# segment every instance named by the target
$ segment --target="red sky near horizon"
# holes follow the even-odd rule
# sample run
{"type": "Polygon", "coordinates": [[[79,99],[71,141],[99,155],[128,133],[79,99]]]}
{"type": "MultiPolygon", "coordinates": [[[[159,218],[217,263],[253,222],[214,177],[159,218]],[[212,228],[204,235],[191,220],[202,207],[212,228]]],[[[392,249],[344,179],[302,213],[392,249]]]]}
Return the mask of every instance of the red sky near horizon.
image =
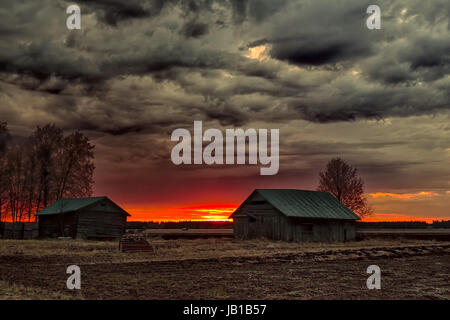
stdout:
{"type": "Polygon", "coordinates": [[[239,205],[240,204],[206,204],[202,205],[197,205],[174,207],[132,207],[124,206],[123,208],[133,216],[128,218],[129,221],[153,221],[157,222],[168,221],[181,221],[185,220],[198,221],[228,221],[228,218],[239,205]]]}
{"type": "MultiPolygon", "coordinates": [[[[228,203],[208,203],[192,205],[178,206],[130,206],[124,205],[124,209],[131,213],[130,221],[153,221],[157,222],[170,221],[181,221],[185,220],[198,221],[230,221],[228,218],[241,202],[232,202],[228,203]]],[[[377,210],[373,215],[364,218],[363,221],[370,222],[393,221],[424,221],[431,224],[434,220],[442,220],[450,219],[450,216],[427,216],[424,212],[421,216],[420,212],[414,211],[412,216],[407,214],[411,206],[434,200],[438,197],[448,198],[450,191],[443,195],[437,193],[424,191],[416,193],[405,193],[401,194],[377,192],[368,195],[369,200],[374,206],[382,211],[377,210]],[[405,211],[400,210],[403,207],[405,211]]]]}

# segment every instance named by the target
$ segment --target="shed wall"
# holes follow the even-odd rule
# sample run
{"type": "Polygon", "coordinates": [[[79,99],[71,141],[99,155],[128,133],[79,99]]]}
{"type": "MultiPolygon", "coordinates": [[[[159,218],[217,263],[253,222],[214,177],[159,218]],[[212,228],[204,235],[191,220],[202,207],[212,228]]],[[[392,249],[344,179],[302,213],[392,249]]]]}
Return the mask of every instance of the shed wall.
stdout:
{"type": "Polygon", "coordinates": [[[107,212],[88,210],[83,210],[78,213],[78,218],[77,237],[82,238],[119,238],[125,233],[126,216],[119,212],[107,212]]]}
{"type": "Polygon", "coordinates": [[[77,228],[77,222],[75,213],[68,213],[64,214],[46,215],[39,216],[39,237],[56,237],[60,236],[69,237],[75,237],[77,228]]]}
{"type": "Polygon", "coordinates": [[[325,241],[323,242],[343,241],[354,240],[356,235],[355,223],[351,222],[337,220],[313,221],[306,219],[281,217],[283,216],[264,217],[251,221],[250,217],[240,216],[234,218],[234,236],[238,239],[246,239],[265,238],[273,240],[278,240],[298,242],[325,241]]]}
{"type": "Polygon", "coordinates": [[[355,225],[354,221],[327,219],[315,219],[293,218],[287,217],[281,213],[269,203],[257,197],[253,197],[248,199],[246,204],[239,209],[234,216],[233,225],[235,238],[240,239],[244,239],[265,238],[275,240],[302,242],[315,241],[339,241],[354,240],[356,235],[355,225]]]}
{"type": "Polygon", "coordinates": [[[125,232],[126,222],[127,216],[125,212],[106,197],[104,200],[99,201],[94,204],[74,212],[55,214],[39,215],[39,233],[40,237],[46,237],[69,236],[75,238],[120,238],[125,232]]]}

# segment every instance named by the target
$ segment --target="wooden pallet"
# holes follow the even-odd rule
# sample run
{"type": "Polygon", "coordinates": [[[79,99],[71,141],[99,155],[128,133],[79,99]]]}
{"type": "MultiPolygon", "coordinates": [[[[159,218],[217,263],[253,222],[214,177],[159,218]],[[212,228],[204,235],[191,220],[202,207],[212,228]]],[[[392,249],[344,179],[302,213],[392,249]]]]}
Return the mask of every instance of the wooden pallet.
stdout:
{"type": "Polygon", "coordinates": [[[144,239],[128,238],[124,238],[119,241],[119,251],[124,252],[152,252],[153,250],[152,246],[144,239]]]}

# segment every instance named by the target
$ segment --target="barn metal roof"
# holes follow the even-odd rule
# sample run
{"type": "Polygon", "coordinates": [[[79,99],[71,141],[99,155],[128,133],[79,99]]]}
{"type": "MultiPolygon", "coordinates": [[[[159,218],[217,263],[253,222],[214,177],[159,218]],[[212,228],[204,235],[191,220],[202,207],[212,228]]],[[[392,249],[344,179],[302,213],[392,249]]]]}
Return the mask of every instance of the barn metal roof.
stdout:
{"type": "MultiPolygon", "coordinates": [[[[48,215],[65,213],[77,211],[88,206],[92,205],[101,200],[106,199],[118,206],[106,196],[102,196],[100,197],[78,198],[68,198],[60,199],[55,202],[37,213],[36,214],[37,216],[44,215],[48,215]]],[[[128,215],[129,214],[119,207],[123,211],[128,215]]]]}
{"type": "MultiPolygon", "coordinates": [[[[360,219],[359,216],[354,213],[328,192],[323,192],[306,190],[286,189],[257,189],[251,194],[258,193],[268,202],[283,214],[289,217],[310,218],[338,219],[351,220],[356,220],[360,219]]],[[[237,212],[245,203],[244,203],[234,212],[237,212]]],[[[232,217],[234,213],[230,216],[232,217]]]]}

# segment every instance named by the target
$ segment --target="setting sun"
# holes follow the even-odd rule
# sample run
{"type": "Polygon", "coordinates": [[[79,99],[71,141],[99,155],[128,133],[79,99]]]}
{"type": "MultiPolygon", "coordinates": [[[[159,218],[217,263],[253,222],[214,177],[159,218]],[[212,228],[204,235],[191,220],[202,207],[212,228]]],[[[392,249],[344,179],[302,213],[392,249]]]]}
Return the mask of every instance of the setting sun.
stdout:
{"type": "Polygon", "coordinates": [[[126,209],[132,216],[128,219],[131,221],[153,221],[157,222],[168,221],[184,221],[188,220],[193,221],[232,221],[228,218],[238,206],[238,204],[205,204],[203,205],[195,205],[171,207],[126,207],[126,209]]]}

